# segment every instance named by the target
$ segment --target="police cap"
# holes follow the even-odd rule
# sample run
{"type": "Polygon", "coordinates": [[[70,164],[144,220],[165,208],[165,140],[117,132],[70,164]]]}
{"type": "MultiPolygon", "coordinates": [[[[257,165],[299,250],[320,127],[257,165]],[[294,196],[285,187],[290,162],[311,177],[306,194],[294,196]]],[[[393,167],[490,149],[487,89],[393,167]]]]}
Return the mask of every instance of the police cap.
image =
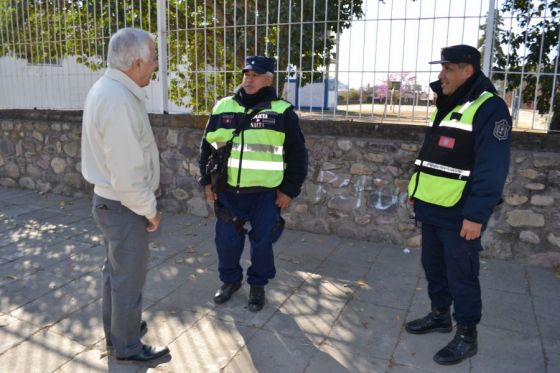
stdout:
{"type": "Polygon", "coordinates": [[[473,65],[476,68],[480,68],[480,63],[481,55],[479,51],[475,48],[471,46],[467,45],[456,45],[453,46],[442,48],[441,53],[441,59],[436,61],[432,61],[428,64],[435,64],[458,63],[465,63],[473,65]]]}
{"type": "Polygon", "coordinates": [[[263,56],[248,56],[246,59],[246,64],[242,71],[243,73],[249,70],[253,70],[256,74],[264,74],[268,72],[274,75],[275,60],[271,58],[263,56]]]}

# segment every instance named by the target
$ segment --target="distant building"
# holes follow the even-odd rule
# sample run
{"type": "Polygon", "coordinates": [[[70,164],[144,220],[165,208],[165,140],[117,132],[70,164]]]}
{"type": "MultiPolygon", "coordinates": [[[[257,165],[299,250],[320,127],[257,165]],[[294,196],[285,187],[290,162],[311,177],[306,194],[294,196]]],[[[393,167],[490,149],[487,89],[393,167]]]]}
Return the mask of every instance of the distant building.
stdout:
{"type": "Polygon", "coordinates": [[[345,84],[339,81],[337,87],[335,79],[324,80],[323,82],[310,83],[301,87],[298,78],[289,78],[284,87],[283,98],[291,102],[296,108],[306,110],[333,110],[337,104],[337,92],[348,90],[348,86],[345,84]]]}

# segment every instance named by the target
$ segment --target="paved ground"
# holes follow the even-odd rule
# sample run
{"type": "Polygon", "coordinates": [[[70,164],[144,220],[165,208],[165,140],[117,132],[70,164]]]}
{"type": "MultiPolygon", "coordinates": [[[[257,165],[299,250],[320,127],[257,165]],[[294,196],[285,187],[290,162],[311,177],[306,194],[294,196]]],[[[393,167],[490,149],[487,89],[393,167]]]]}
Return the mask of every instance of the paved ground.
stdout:
{"type": "Polygon", "coordinates": [[[276,246],[278,276],[267,288],[267,306],[255,315],[247,310],[247,284],[225,305],[215,306],[210,299],[218,285],[211,220],[185,215],[164,215],[162,231],[153,236],[151,266],[145,291],[144,319],[150,324],[145,342],[170,345],[172,359],[154,368],[122,364],[103,354],[104,341],[100,320],[100,267],[104,257],[98,233],[90,217],[89,200],[40,195],[29,191],[0,188],[0,371],[11,372],[370,372],[560,372],[560,279],[552,271],[501,261],[484,261],[482,267],[484,314],[479,330],[479,354],[457,366],[444,368],[432,362],[432,355],[452,338],[452,334],[410,335],[403,330],[403,322],[425,314],[429,306],[418,251],[295,231],[287,231],[276,246]]]}

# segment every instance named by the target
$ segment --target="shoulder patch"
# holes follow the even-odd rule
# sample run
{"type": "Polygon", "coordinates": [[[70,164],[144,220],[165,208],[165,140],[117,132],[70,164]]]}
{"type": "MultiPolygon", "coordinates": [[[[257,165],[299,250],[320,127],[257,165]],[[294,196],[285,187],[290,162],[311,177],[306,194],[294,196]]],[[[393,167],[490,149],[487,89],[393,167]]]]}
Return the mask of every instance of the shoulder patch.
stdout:
{"type": "Polygon", "coordinates": [[[494,137],[498,139],[500,141],[508,139],[511,128],[511,127],[507,120],[506,119],[502,119],[502,120],[495,122],[495,124],[493,132],[494,137]]]}

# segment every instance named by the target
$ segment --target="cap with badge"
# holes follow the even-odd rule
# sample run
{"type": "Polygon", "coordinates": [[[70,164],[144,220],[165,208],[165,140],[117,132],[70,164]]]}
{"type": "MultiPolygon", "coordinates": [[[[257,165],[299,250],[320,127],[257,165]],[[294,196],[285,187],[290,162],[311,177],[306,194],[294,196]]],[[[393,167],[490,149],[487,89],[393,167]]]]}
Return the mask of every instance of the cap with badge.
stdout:
{"type": "Polygon", "coordinates": [[[243,73],[249,70],[251,70],[258,74],[264,74],[268,72],[274,74],[275,60],[271,58],[263,56],[248,56],[246,59],[246,64],[242,71],[243,73]]]}
{"type": "Polygon", "coordinates": [[[471,46],[467,45],[456,45],[453,46],[442,48],[441,53],[441,59],[436,61],[429,62],[429,64],[435,64],[458,63],[467,63],[472,65],[476,67],[480,67],[480,63],[481,55],[479,51],[475,48],[471,46]]]}

